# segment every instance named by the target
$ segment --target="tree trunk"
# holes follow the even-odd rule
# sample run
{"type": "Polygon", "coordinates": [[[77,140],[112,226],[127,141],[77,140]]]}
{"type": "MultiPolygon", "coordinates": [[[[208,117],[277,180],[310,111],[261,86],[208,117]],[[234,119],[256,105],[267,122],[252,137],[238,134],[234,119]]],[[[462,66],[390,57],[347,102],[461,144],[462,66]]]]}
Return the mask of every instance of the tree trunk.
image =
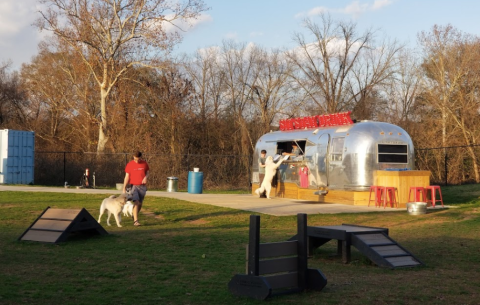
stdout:
{"type": "Polygon", "coordinates": [[[176,137],[175,136],[175,117],[172,113],[171,117],[170,128],[170,153],[173,155],[175,155],[176,151],[175,146],[176,137]]]}
{"type": "Polygon", "coordinates": [[[478,183],[480,182],[480,175],[478,167],[478,165],[476,157],[474,150],[472,146],[468,146],[468,150],[469,154],[472,159],[473,164],[473,168],[475,176],[475,182],[478,183]]]}
{"type": "Polygon", "coordinates": [[[99,123],[99,132],[98,137],[97,152],[104,152],[105,150],[106,143],[108,142],[107,115],[106,110],[106,103],[107,91],[106,89],[102,87],[100,92],[101,96],[100,104],[101,106],[101,115],[99,123]]]}

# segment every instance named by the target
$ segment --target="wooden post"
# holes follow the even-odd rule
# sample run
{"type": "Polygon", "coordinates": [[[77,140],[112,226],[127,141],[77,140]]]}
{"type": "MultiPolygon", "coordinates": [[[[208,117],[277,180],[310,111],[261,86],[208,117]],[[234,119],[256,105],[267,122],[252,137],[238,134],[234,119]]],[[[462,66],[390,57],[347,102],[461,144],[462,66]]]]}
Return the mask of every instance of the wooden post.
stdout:
{"type": "Polygon", "coordinates": [[[260,233],[260,216],[256,215],[250,215],[249,235],[248,256],[249,257],[248,264],[248,275],[252,275],[257,276],[259,275],[259,255],[260,233]]]}
{"type": "Polygon", "coordinates": [[[297,228],[298,264],[298,288],[302,291],[306,289],[307,283],[307,270],[308,266],[307,259],[307,254],[308,250],[307,245],[307,214],[297,214],[297,228]]]}
{"type": "Polygon", "coordinates": [[[337,240],[337,255],[340,256],[341,256],[343,252],[342,247],[342,242],[341,240],[337,240]]]}
{"type": "Polygon", "coordinates": [[[342,243],[342,259],[345,264],[349,263],[351,259],[351,240],[349,236],[346,240],[341,241],[342,243]]]}

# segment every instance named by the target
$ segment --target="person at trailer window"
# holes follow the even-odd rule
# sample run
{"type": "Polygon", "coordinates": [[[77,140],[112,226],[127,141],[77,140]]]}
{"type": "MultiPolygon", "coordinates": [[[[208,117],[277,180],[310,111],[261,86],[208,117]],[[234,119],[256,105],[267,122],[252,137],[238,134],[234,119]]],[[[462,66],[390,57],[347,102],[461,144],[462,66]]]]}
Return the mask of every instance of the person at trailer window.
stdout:
{"type": "Polygon", "coordinates": [[[261,150],[261,154],[259,158],[258,157],[259,173],[260,185],[265,175],[265,168],[266,154],[266,150],[261,150]]]}
{"type": "Polygon", "coordinates": [[[297,157],[298,156],[301,154],[301,151],[297,144],[297,143],[293,142],[295,143],[292,143],[292,151],[291,153],[285,152],[282,153],[283,156],[288,155],[297,157]]]}

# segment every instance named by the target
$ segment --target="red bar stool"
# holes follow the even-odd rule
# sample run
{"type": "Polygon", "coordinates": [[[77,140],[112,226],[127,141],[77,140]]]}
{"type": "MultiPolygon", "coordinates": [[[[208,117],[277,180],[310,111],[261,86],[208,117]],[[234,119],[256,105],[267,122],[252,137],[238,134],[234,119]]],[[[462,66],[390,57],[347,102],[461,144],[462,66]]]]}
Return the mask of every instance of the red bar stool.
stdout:
{"type": "Polygon", "coordinates": [[[384,208],[386,207],[387,203],[388,202],[393,209],[394,206],[398,208],[398,203],[397,199],[398,195],[398,191],[397,188],[393,187],[384,187],[383,200],[383,204],[384,208]]]}
{"type": "Polygon", "coordinates": [[[427,199],[426,202],[431,202],[431,203],[434,208],[437,201],[441,202],[442,207],[444,207],[443,200],[441,192],[440,186],[436,185],[430,185],[425,188],[426,190],[427,199]],[[439,199],[436,199],[436,190],[438,190],[439,199]],[[430,190],[430,199],[428,199],[428,194],[430,190]]]}
{"type": "Polygon", "coordinates": [[[411,196],[413,190],[414,200],[416,202],[426,202],[426,195],[425,188],[423,187],[410,187],[409,196],[408,198],[409,202],[412,202],[411,196]],[[420,200],[420,194],[422,197],[423,201],[420,200]]]}
{"type": "Polygon", "coordinates": [[[382,199],[382,195],[384,188],[385,187],[379,186],[370,186],[369,201],[368,206],[370,206],[372,192],[374,193],[374,197],[375,207],[380,206],[381,206],[382,199]]]}

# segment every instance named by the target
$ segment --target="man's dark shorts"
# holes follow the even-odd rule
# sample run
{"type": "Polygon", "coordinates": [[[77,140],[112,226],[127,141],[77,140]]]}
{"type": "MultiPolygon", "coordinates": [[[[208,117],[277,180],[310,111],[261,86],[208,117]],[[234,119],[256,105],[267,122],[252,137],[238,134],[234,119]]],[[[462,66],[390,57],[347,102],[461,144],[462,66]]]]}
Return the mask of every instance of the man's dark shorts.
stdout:
{"type": "Polygon", "coordinates": [[[132,185],[131,191],[132,195],[132,201],[140,201],[140,203],[143,203],[147,190],[147,189],[146,185],[132,185]]]}

